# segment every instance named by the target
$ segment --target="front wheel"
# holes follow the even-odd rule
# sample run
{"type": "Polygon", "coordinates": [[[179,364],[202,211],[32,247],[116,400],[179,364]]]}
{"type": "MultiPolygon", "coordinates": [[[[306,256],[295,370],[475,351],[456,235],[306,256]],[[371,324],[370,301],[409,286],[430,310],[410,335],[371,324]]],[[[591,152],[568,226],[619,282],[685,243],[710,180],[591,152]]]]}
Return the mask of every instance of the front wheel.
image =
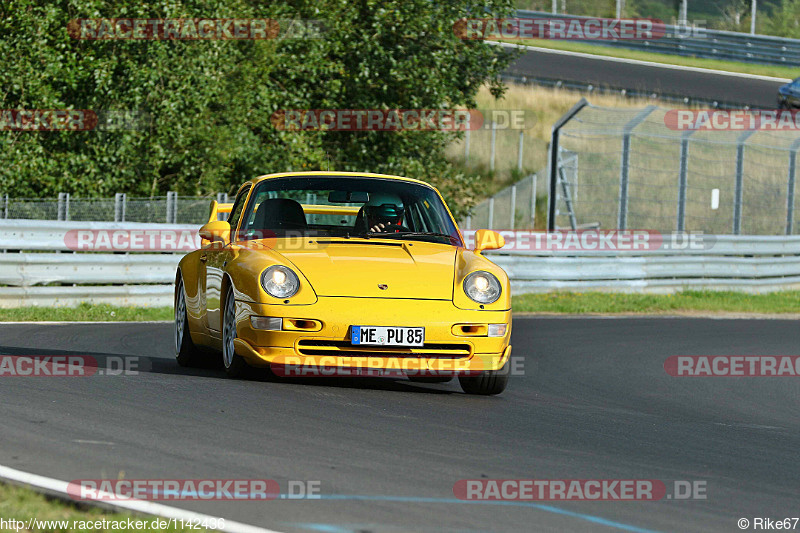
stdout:
{"type": "Polygon", "coordinates": [[[468,375],[464,376],[459,376],[459,382],[464,392],[468,394],[481,395],[496,395],[501,393],[507,388],[510,358],[501,369],[497,370],[481,372],[477,375],[473,376],[468,375]]]}
{"type": "Polygon", "coordinates": [[[249,367],[243,358],[235,353],[235,345],[234,341],[236,337],[235,299],[232,287],[229,286],[225,295],[224,306],[222,330],[222,352],[223,364],[226,372],[229,377],[236,378],[241,377],[249,367]]]}
{"type": "Polygon", "coordinates": [[[176,361],[181,366],[186,367],[196,363],[200,355],[198,350],[192,341],[190,333],[182,278],[179,278],[176,289],[176,297],[174,306],[175,310],[174,317],[174,335],[176,355],[176,361]]]}

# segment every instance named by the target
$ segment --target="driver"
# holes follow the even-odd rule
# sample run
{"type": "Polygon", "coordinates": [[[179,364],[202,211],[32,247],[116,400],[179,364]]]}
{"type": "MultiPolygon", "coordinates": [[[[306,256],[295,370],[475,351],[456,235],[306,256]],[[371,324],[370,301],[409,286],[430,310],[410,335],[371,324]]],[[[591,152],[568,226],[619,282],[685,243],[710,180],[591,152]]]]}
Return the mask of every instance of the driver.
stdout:
{"type": "Polygon", "coordinates": [[[370,232],[377,233],[388,233],[401,231],[406,229],[402,226],[404,210],[402,200],[399,196],[390,194],[373,194],[369,202],[362,207],[366,224],[370,232]]]}

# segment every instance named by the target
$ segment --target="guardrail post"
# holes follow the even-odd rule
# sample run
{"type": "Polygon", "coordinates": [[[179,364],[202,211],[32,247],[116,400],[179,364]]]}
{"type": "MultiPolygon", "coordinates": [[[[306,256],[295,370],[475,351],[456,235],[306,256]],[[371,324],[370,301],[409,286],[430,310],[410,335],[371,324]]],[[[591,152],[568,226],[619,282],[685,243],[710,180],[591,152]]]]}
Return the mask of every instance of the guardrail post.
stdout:
{"type": "Polygon", "coordinates": [[[465,162],[466,164],[469,160],[470,150],[470,129],[467,129],[465,133],[465,162]]]}
{"type": "Polygon", "coordinates": [[[494,206],[494,197],[490,197],[489,200],[489,213],[488,228],[486,229],[493,229],[494,206]]]}
{"type": "Polygon", "coordinates": [[[733,229],[733,235],[741,235],[741,230],[742,209],[743,191],[743,176],[744,154],[745,144],[748,138],[757,131],[752,129],[741,134],[737,140],[737,155],[734,200],[733,229]]]}
{"type": "Polygon", "coordinates": [[[524,130],[519,131],[518,151],[518,155],[517,168],[520,173],[522,171],[523,163],[523,152],[524,134],[524,130]]]}
{"type": "Polygon", "coordinates": [[[115,208],[115,222],[124,222],[126,215],[126,193],[116,193],[114,202],[115,208]]]}
{"type": "Polygon", "coordinates": [[[788,177],[787,192],[787,206],[786,229],[786,235],[793,235],[793,229],[794,205],[795,191],[797,154],[800,149],[800,138],[794,141],[790,148],[790,153],[788,177]]]}
{"type": "Polygon", "coordinates": [[[176,223],[177,215],[177,192],[167,192],[166,205],[166,223],[176,223]]]}
{"type": "Polygon", "coordinates": [[[555,230],[557,199],[558,194],[557,189],[558,170],[559,162],[560,132],[561,128],[590,103],[583,97],[579,102],[556,122],[553,127],[552,132],[550,148],[548,155],[549,186],[548,203],[548,213],[547,228],[549,232],[555,230]]]}
{"type": "Polygon", "coordinates": [[[9,198],[8,194],[4,194],[4,218],[6,219],[10,218],[8,217],[9,211],[9,198]]]}
{"type": "Polygon", "coordinates": [[[510,221],[510,228],[508,229],[514,230],[515,228],[516,200],[517,196],[517,189],[516,185],[512,185],[511,190],[511,198],[510,221]]]}
{"type": "Polygon", "coordinates": [[[471,215],[467,215],[465,223],[466,227],[465,229],[470,230],[472,229],[472,219],[471,215]]]}
{"type": "Polygon", "coordinates": [[[496,122],[492,121],[491,130],[491,135],[490,158],[490,171],[494,172],[495,168],[496,144],[496,122]]]}
{"type": "Polygon", "coordinates": [[[226,193],[218,193],[217,196],[217,203],[220,204],[224,203],[228,203],[228,194],[226,193]]]}
{"type": "Polygon", "coordinates": [[[618,229],[625,230],[627,225],[628,203],[628,192],[630,153],[631,135],[634,129],[650,115],[657,107],[652,105],[647,107],[639,113],[630,121],[625,126],[623,130],[622,159],[621,157],[620,182],[618,216],[618,229]]]}
{"type": "Polygon", "coordinates": [[[57,220],[62,221],[69,221],[69,200],[70,196],[69,193],[58,193],[57,220]]]}

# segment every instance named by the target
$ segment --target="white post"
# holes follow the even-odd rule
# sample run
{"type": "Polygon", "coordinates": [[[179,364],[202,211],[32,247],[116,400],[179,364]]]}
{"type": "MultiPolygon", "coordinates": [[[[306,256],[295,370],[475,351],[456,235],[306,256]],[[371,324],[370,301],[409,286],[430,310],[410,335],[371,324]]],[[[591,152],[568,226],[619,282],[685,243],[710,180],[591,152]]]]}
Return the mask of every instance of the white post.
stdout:
{"type": "Polygon", "coordinates": [[[616,0],[616,19],[620,19],[622,18],[623,0],[616,0]]]}
{"type": "Polygon", "coordinates": [[[684,27],[688,25],[688,0],[681,0],[680,10],[679,17],[678,25],[684,27]]]}
{"type": "Polygon", "coordinates": [[[491,131],[490,161],[490,171],[494,172],[495,168],[496,144],[496,130],[497,132],[496,126],[497,126],[496,122],[492,122],[491,131]]]}
{"type": "Polygon", "coordinates": [[[558,12],[558,0],[552,0],[552,10],[551,10],[553,14],[557,14],[558,12]]]}
{"type": "Polygon", "coordinates": [[[757,6],[757,0],[752,0],[751,7],[751,32],[750,30],[751,35],[755,35],[756,31],[757,6]]]}

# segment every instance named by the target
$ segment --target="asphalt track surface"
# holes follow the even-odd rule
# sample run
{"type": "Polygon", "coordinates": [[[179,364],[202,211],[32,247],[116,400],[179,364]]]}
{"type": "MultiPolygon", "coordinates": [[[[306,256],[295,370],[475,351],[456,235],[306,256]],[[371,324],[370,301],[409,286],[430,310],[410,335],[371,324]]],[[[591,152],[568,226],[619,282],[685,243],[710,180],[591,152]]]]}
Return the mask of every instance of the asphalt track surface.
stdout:
{"type": "Polygon", "coordinates": [[[514,355],[524,359],[525,376],[513,378],[506,393],[498,397],[474,397],[463,394],[457,384],[421,385],[394,379],[314,379],[275,381],[261,375],[245,381],[227,379],[219,366],[183,370],[172,361],[170,324],[153,323],[58,325],[2,325],[0,353],[16,355],[92,354],[103,368],[110,356],[140,356],[140,375],[77,377],[0,377],[0,465],[63,480],[107,478],[148,479],[275,479],[285,491],[289,480],[319,480],[322,499],[310,500],[182,502],[172,505],[282,531],[370,532],[429,531],[740,531],[735,522],[741,517],[797,517],[800,513],[800,418],[797,413],[800,382],[797,378],[677,378],[666,375],[662,365],[669,355],[798,355],[796,321],[634,318],[630,319],[516,318],[513,333],[514,355]],[[626,502],[463,503],[453,498],[453,485],[458,479],[659,479],[671,490],[673,480],[707,481],[707,500],[626,502]]]}
{"type": "Polygon", "coordinates": [[[644,91],[662,94],[678,95],[705,100],[743,104],[762,109],[776,109],[778,88],[785,83],[746,77],[730,76],[722,74],[672,69],[649,65],[633,64],[606,60],[600,56],[584,57],[545,51],[526,51],[506,70],[509,75],[535,77],[644,91]]]}

